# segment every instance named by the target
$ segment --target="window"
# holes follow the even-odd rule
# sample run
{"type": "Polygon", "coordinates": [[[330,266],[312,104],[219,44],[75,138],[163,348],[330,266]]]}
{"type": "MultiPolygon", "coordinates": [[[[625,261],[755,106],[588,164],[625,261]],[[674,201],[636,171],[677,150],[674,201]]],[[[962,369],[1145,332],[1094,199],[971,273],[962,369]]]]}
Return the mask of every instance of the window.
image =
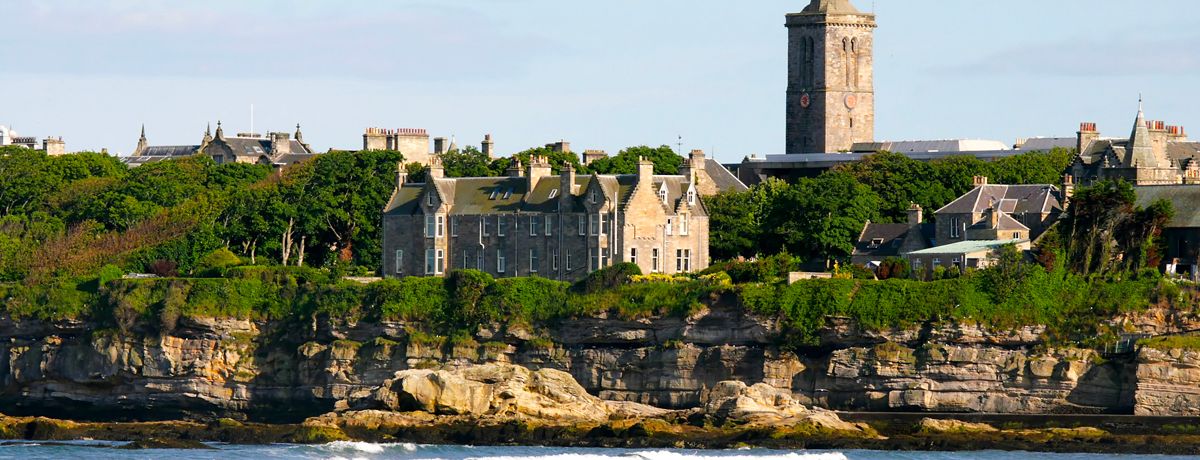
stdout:
{"type": "Polygon", "coordinates": [[[436,233],[436,217],[433,215],[425,215],[425,229],[424,233],[426,238],[433,238],[436,233]]]}
{"type": "Polygon", "coordinates": [[[395,266],[394,273],[398,274],[403,273],[403,256],[404,254],[403,250],[396,250],[394,258],[395,266]]]}
{"type": "Polygon", "coordinates": [[[436,273],[440,274],[444,273],[445,269],[445,254],[443,249],[437,249],[436,252],[436,273]]]}
{"type": "Polygon", "coordinates": [[[585,236],[585,219],[583,215],[577,215],[578,225],[578,236],[585,236]]]}
{"type": "Polygon", "coordinates": [[[558,251],[557,249],[552,252],[552,271],[557,271],[558,269],[558,251]]]}
{"type": "Polygon", "coordinates": [[[607,248],[601,248],[600,252],[601,254],[601,267],[606,267],[610,265],[610,257],[611,251],[607,248]]]}
{"type": "Polygon", "coordinates": [[[884,240],[881,238],[873,238],[869,244],[868,248],[870,249],[874,249],[878,248],[882,245],[884,240]]]}
{"type": "Polygon", "coordinates": [[[506,273],[506,258],[502,250],[497,250],[497,273],[506,273]]]}
{"type": "Polygon", "coordinates": [[[462,254],[462,258],[460,264],[460,268],[465,269],[471,268],[468,266],[469,260],[468,251],[464,250],[462,254]]]}
{"type": "Polygon", "coordinates": [[[961,222],[959,217],[952,217],[950,220],[950,229],[949,233],[951,238],[957,238],[960,236],[960,232],[961,222]]]}
{"type": "Polygon", "coordinates": [[[451,235],[452,237],[456,237],[458,236],[457,229],[457,224],[458,218],[454,217],[450,217],[450,225],[451,235]]]}
{"type": "Polygon", "coordinates": [[[919,273],[922,269],[923,268],[923,264],[921,259],[913,259],[912,262],[912,270],[919,273]]]}
{"type": "Polygon", "coordinates": [[[554,223],[557,219],[556,220],[556,216],[552,216],[546,215],[548,216],[544,216],[544,225],[545,227],[544,232],[545,236],[553,236],[554,223]]]}
{"type": "Polygon", "coordinates": [[[445,233],[445,216],[439,214],[436,218],[436,236],[439,238],[444,237],[445,233]]]}
{"type": "Polygon", "coordinates": [[[538,272],[539,256],[538,252],[536,248],[531,248],[529,251],[529,270],[532,274],[538,272]]]}
{"type": "Polygon", "coordinates": [[[427,275],[436,274],[436,249],[427,249],[425,257],[425,274],[427,275]]]}
{"type": "Polygon", "coordinates": [[[687,194],[687,200],[689,205],[691,206],[695,206],[696,202],[696,192],[693,190],[689,190],[687,194]]]}
{"type": "Polygon", "coordinates": [[[571,251],[567,250],[565,254],[565,269],[566,271],[570,271],[572,270],[572,266],[571,251]]]}
{"type": "Polygon", "coordinates": [[[589,195],[589,199],[590,203],[594,204],[597,203],[597,193],[595,189],[591,189],[589,195]]]}
{"type": "Polygon", "coordinates": [[[485,265],[484,262],[484,250],[479,250],[476,254],[476,264],[475,268],[480,271],[484,270],[485,265]]]}
{"type": "Polygon", "coordinates": [[[589,234],[593,236],[599,234],[599,224],[598,215],[588,215],[589,229],[589,234]]]}
{"type": "Polygon", "coordinates": [[[660,257],[660,253],[658,248],[652,248],[652,272],[656,273],[660,272],[660,266],[659,261],[660,257]]]}
{"type": "Polygon", "coordinates": [[[534,215],[535,216],[530,216],[529,221],[529,236],[537,236],[538,226],[539,228],[538,216],[534,215]]]}
{"type": "Polygon", "coordinates": [[[490,236],[490,223],[487,216],[481,216],[480,219],[481,220],[482,234],[484,236],[490,236]]]}
{"type": "Polygon", "coordinates": [[[559,193],[559,189],[552,189],[549,194],[549,199],[553,199],[557,197],[559,193]]]}
{"type": "Polygon", "coordinates": [[[961,259],[956,257],[957,258],[954,258],[952,262],[952,266],[956,269],[961,271],[963,267],[962,266],[961,259]]]}
{"type": "Polygon", "coordinates": [[[630,263],[637,264],[637,254],[638,256],[637,248],[630,248],[630,263]]]}
{"type": "Polygon", "coordinates": [[[941,264],[941,259],[939,258],[933,258],[932,263],[932,267],[936,268],[940,266],[941,264]]]}
{"type": "Polygon", "coordinates": [[[595,271],[599,269],[599,256],[600,248],[597,247],[596,250],[590,253],[590,264],[589,266],[591,271],[595,271]]]}
{"type": "Polygon", "coordinates": [[[668,204],[668,191],[664,188],[659,191],[659,197],[663,204],[668,204]]]}
{"type": "Polygon", "coordinates": [[[503,197],[504,200],[510,199],[512,194],[513,190],[512,188],[509,188],[505,190],[503,197]]]}
{"type": "Polygon", "coordinates": [[[1021,233],[1019,232],[1014,232],[1012,236],[1012,239],[1021,239],[1021,233]]]}
{"type": "Polygon", "coordinates": [[[489,200],[494,200],[496,199],[498,194],[499,194],[500,188],[498,187],[494,189],[493,189],[490,194],[489,196],[489,200]]]}
{"type": "Polygon", "coordinates": [[[673,218],[668,218],[666,223],[665,230],[665,234],[668,235],[672,235],[673,233],[673,218]]]}
{"type": "Polygon", "coordinates": [[[502,236],[500,237],[506,236],[506,221],[502,215],[497,216],[497,236],[502,236]]]}
{"type": "Polygon", "coordinates": [[[434,198],[433,193],[428,193],[427,196],[427,205],[431,207],[434,206],[434,198]]]}
{"type": "Polygon", "coordinates": [[[677,249],[677,273],[686,273],[691,271],[690,258],[690,249],[677,249]]]}
{"type": "Polygon", "coordinates": [[[685,214],[680,216],[680,235],[689,235],[689,216],[685,214]]]}

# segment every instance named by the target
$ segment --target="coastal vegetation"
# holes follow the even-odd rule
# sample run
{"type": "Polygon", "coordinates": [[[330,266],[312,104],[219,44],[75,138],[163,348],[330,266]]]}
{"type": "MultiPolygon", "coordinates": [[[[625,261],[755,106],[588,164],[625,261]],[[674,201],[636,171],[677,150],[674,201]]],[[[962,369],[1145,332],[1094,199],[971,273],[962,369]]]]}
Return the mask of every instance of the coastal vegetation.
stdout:
{"type": "MultiPolygon", "coordinates": [[[[393,188],[398,151],[336,152],[278,171],[259,165],[217,164],[203,157],[153,163],[129,170],[111,157],[95,154],[52,157],[27,149],[5,148],[0,152],[0,171],[20,179],[0,184],[0,298],[8,316],[48,320],[81,319],[99,321],[122,332],[170,333],[182,316],[309,321],[316,317],[412,322],[427,336],[469,336],[481,327],[504,323],[530,327],[600,314],[629,319],[690,314],[714,304],[736,305],[759,315],[780,318],[787,326],[782,342],[794,347],[816,346],[827,317],[846,317],[874,330],[940,321],[974,322],[1000,328],[1045,325],[1049,340],[1092,344],[1109,336],[1104,319],[1159,303],[1191,308],[1191,291],[1157,275],[1156,240],[1170,207],[1135,208],[1128,185],[1106,183],[1080,191],[1072,204],[1077,211],[1040,242],[1038,264],[1024,259],[1013,248],[996,267],[959,276],[942,272],[933,283],[908,279],[902,263],[892,263],[885,278],[838,262],[847,256],[864,221],[899,221],[909,202],[935,209],[969,188],[973,175],[990,175],[1006,182],[1053,182],[1070,152],[1028,153],[989,164],[964,157],[921,163],[896,154],[877,154],[863,162],[790,184],[771,179],[744,192],[717,196],[706,201],[712,220],[712,252],[729,259],[697,274],[672,277],[644,275],[624,263],[596,273],[576,285],[537,278],[497,279],[478,271],[457,271],[444,278],[389,279],[367,284],[342,279],[346,275],[374,273],[380,257],[380,213],[393,188]],[[786,274],[813,260],[834,261],[835,279],[785,283],[786,274]],[[124,279],[128,272],[153,273],[153,279],[124,279]]],[[[623,173],[639,157],[650,157],[664,173],[681,159],[667,148],[633,147],[593,167],[623,173]]],[[[468,149],[446,165],[458,174],[478,174],[468,159],[479,155],[468,149]]],[[[550,155],[549,149],[530,149],[525,155],[550,155]]]]}

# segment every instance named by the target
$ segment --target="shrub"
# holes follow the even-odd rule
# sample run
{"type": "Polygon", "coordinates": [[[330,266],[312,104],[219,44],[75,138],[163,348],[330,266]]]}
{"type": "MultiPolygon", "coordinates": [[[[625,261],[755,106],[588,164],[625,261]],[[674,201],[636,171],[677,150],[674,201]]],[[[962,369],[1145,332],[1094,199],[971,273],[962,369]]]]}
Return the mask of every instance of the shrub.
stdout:
{"type": "Polygon", "coordinates": [[[220,274],[222,270],[239,265],[242,263],[240,258],[227,248],[222,247],[209,253],[196,262],[196,271],[203,276],[216,276],[220,274]]]}
{"type": "Polygon", "coordinates": [[[594,293],[608,289],[612,289],[625,284],[628,284],[633,276],[642,275],[639,265],[631,263],[620,263],[612,266],[601,269],[591,273],[577,285],[577,289],[584,293],[594,293]]]}
{"type": "Polygon", "coordinates": [[[162,277],[174,277],[178,276],[177,265],[175,262],[163,259],[159,259],[151,263],[147,266],[148,271],[153,274],[162,277]]]}

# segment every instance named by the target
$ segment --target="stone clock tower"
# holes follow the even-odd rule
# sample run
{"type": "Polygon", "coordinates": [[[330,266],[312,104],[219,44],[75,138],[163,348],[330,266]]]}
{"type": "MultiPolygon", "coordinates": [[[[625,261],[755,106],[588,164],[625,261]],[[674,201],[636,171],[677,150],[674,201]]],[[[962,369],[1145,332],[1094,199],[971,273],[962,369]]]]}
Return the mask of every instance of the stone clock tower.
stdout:
{"type": "Polygon", "coordinates": [[[876,24],[874,15],[859,12],[848,0],[813,0],[803,11],[786,15],[786,24],[789,34],[788,81],[786,108],[786,153],[830,153],[849,150],[854,142],[871,142],[874,136],[873,35],[876,24]]]}

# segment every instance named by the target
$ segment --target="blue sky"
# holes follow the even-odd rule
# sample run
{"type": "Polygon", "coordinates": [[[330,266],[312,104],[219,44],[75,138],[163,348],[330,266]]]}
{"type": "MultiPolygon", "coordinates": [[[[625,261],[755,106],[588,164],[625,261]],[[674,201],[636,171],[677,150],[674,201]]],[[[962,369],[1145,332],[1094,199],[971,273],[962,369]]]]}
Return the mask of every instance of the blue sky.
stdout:
{"type": "MultiPolygon", "coordinates": [[[[782,151],[786,54],[785,13],[802,10],[808,0],[608,0],[592,2],[552,0],[254,0],[164,1],[130,0],[4,0],[3,12],[0,121],[27,135],[63,135],[71,150],[108,148],[114,152],[131,152],[143,122],[153,145],[198,143],[206,123],[223,120],[228,132],[250,129],[250,105],[254,103],[256,131],[289,130],[302,123],[306,140],[319,149],[359,147],[363,127],[420,127],[469,145],[492,133],[502,154],[566,138],[576,150],[598,148],[614,152],[626,146],[675,144],[712,151],[723,161],[782,151]]],[[[1200,3],[1192,0],[1003,0],[853,0],[861,10],[875,9],[880,25],[876,38],[876,136],[879,140],[986,138],[1012,143],[1019,136],[1072,136],[1080,121],[1095,121],[1105,135],[1125,135],[1131,127],[1139,93],[1145,93],[1147,116],[1200,129],[1200,104],[1196,103],[1200,69],[1200,30],[1194,26],[1200,3]]]]}

